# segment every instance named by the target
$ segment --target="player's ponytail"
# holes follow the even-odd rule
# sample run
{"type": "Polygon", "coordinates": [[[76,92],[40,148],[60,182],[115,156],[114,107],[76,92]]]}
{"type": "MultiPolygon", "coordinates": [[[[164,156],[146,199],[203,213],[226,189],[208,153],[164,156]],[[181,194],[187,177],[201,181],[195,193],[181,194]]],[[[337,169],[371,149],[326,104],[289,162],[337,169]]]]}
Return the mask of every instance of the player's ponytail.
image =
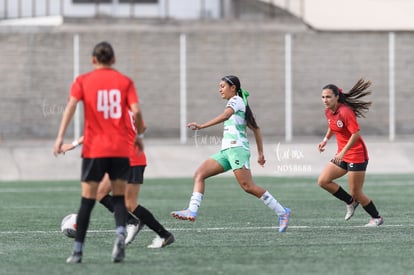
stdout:
{"type": "Polygon", "coordinates": [[[254,129],[258,129],[259,127],[256,121],[253,113],[249,105],[248,106],[247,96],[249,95],[247,91],[243,90],[241,87],[240,81],[238,77],[233,75],[229,75],[224,77],[221,80],[226,82],[230,85],[235,85],[238,96],[242,97],[245,103],[246,107],[245,117],[247,124],[254,128],[254,129]]]}
{"type": "Polygon", "coordinates": [[[253,127],[254,129],[258,129],[260,127],[258,126],[252,111],[249,105],[247,105],[246,108],[246,119],[247,123],[253,127]]]}
{"type": "Polygon", "coordinates": [[[364,113],[368,112],[369,108],[373,103],[370,101],[363,101],[359,99],[371,94],[371,91],[366,90],[372,85],[371,81],[366,81],[361,78],[357,82],[351,89],[348,93],[343,93],[342,90],[335,85],[331,84],[325,86],[323,89],[328,89],[332,90],[335,95],[339,97],[339,102],[349,106],[354,112],[357,117],[365,117],[364,113]]]}

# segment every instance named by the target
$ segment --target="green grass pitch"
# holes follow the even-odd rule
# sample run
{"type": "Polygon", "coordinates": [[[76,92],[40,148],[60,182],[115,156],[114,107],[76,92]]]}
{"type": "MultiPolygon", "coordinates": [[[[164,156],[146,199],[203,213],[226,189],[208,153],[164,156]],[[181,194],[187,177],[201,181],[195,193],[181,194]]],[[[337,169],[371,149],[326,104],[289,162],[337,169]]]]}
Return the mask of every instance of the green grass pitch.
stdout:
{"type": "MultiPolygon", "coordinates": [[[[364,190],[375,202],[385,221],[383,226],[376,228],[364,228],[370,218],[360,206],[351,220],[344,221],[345,205],[317,186],[315,177],[265,177],[255,178],[256,183],[268,189],[283,205],[292,209],[290,225],[286,233],[278,233],[278,224],[273,212],[259,200],[243,192],[230,173],[227,177],[216,177],[208,180],[204,199],[196,222],[180,221],[170,217],[169,213],[186,207],[192,190],[192,179],[147,179],[141,189],[140,203],[152,211],[159,221],[175,235],[177,241],[169,247],[158,249],[145,248],[156,235],[147,228],[140,232],[133,244],[127,247],[125,262],[118,264],[111,263],[111,253],[114,236],[114,219],[104,207],[97,203],[93,211],[82,264],[76,265],[65,264],[65,260],[71,252],[73,240],[66,237],[60,232],[60,220],[67,214],[77,212],[80,199],[80,183],[71,181],[53,182],[0,182],[0,274],[89,274],[146,274],[150,275],[165,274],[255,274],[413,274],[414,270],[414,175],[367,175],[364,190]]],[[[338,182],[347,189],[347,183],[345,178],[338,182]]]]}

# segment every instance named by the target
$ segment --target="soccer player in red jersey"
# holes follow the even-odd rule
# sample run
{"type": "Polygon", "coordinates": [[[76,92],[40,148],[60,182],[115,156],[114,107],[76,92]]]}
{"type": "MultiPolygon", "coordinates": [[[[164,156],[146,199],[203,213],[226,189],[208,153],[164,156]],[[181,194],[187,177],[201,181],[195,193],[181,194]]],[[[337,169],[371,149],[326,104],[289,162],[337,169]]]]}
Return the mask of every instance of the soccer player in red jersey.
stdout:
{"type": "MultiPolygon", "coordinates": [[[[133,242],[136,236],[143,227],[145,225],[157,234],[152,243],[146,247],[150,248],[161,248],[170,245],[176,240],[172,233],[165,229],[163,225],[159,222],[149,210],[140,204],[138,202],[139,193],[144,180],[144,173],[147,163],[145,153],[137,149],[132,139],[132,145],[130,159],[131,171],[125,191],[125,203],[128,211],[127,224],[126,228],[127,232],[125,242],[126,246],[133,242]]],[[[96,199],[112,213],[114,212],[113,202],[111,192],[112,191],[109,177],[106,173],[99,185],[96,199]]],[[[62,149],[63,153],[72,150],[83,143],[83,136],[71,143],[63,144],[62,149]]]]}
{"type": "Polygon", "coordinates": [[[347,204],[347,208],[345,220],[349,220],[353,215],[356,208],[360,204],[371,217],[367,227],[375,227],[383,224],[383,217],[380,215],[371,199],[362,192],[368,161],[368,153],[367,148],[360,134],[360,128],[356,117],[364,117],[364,112],[368,111],[371,103],[360,100],[360,98],[370,94],[367,90],[370,86],[371,82],[360,79],[348,93],[343,93],[341,89],[332,84],[326,85],[322,91],[322,100],[326,108],[325,113],[328,123],[328,129],[323,141],[318,144],[319,151],[323,152],[328,141],[331,136],[335,134],[338,148],[337,153],[331,161],[323,170],[318,179],[318,185],[332,194],[337,198],[343,201],[347,204]],[[341,186],[334,182],[334,180],[343,176],[348,173],[349,192],[352,194],[347,193],[341,186]]]}
{"type": "Polygon", "coordinates": [[[53,150],[55,156],[64,152],[62,149],[63,141],[67,128],[74,115],[78,101],[83,101],[84,109],[84,135],[82,155],[82,167],[81,176],[82,196],[77,221],[77,231],[72,255],[67,259],[67,263],[80,263],[82,259],[83,248],[91,213],[95,203],[99,183],[107,172],[111,181],[116,229],[116,237],[112,254],[113,262],[122,262],[125,256],[126,210],[124,197],[126,184],[129,176],[129,164],[128,125],[125,116],[129,116],[128,111],[132,112],[138,135],[135,140],[136,146],[142,146],[142,141],[139,134],[143,133],[144,127],[137,94],[132,80],[111,67],[116,60],[112,46],[107,42],[100,42],[93,48],[92,58],[93,70],[78,77],[71,86],[69,101],[65,109],[53,150]]]}
{"type": "MultiPolygon", "coordinates": [[[[133,123],[133,117],[131,116],[129,127],[130,167],[130,174],[126,188],[125,197],[126,207],[129,213],[127,224],[127,236],[125,240],[125,244],[128,245],[135,239],[135,237],[145,224],[158,235],[156,237],[151,244],[147,248],[160,248],[172,244],[175,240],[173,234],[165,229],[149,210],[140,204],[138,204],[138,199],[141,186],[144,180],[144,172],[147,162],[145,153],[134,145],[134,141],[136,134],[136,130],[133,123]]],[[[113,205],[112,200],[113,196],[109,195],[111,188],[107,175],[101,183],[97,194],[97,198],[101,204],[105,206],[109,211],[113,212],[113,205]]]]}
{"type": "MultiPolygon", "coordinates": [[[[125,202],[128,213],[125,244],[128,245],[132,243],[138,233],[145,224],[147,226],[157,234],[156,238],[153,241],[147,248],[161,248],[171,244],[175,241],[173,234],[165,229],[149,210],[140,204],[138,202],[139,193],[144,180],[144,173],[147,163],[146,154],[139,148],[135,146],[134,141],[136,136],[136,132],[131,111],[130,113],[130,117],[126,117],[129,131],[129,137],[128,141],[130,150],[130,154],[129,158],[130,162],[130,173],[128,181],[125,191],[125,202]]],[[[112,190],[108,174],[105,174],[105,176],[99,185],[96,198],[99,202],[107,208],[110,212],[114,213],[113,200],[113,196],[109,194],[112,190]]],[[[66,152],[73,149],[77,146],[83,143],[83,136],[72,142],[74,143],[63,144],[62,151],[66,152]]]]}

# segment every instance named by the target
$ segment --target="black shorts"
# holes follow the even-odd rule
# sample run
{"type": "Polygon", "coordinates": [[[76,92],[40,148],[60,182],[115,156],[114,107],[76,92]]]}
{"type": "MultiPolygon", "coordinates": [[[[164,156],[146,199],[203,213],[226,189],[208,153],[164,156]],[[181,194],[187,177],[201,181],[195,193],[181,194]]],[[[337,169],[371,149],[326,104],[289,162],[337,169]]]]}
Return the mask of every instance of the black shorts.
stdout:
{"type": "Polygon", "coordinates": [[[347,171],[366,171],[367,166],[368,164],[368,160],[362,163],[350,163],[343,161],[340,162],[340,164],[335,163],[334,160],[331,160],[331,162],[343,169],[347,171]]]}
{"type": "Polygon", "coordinates": [[[119,179],[128,181],[129,176],[130,168],[129,162],[129,158],[116,157],[112,158],[83,158],[82,162],[81,175],[81,181],[85,182],[90,181],[100,182],[106,173],[108,173],[110,179],[113,180],[119,179]]]}
{"type": "Polygon", "coordinates": [[[144,165],[141,165],[137,166],[132,166],[130,167],[130,171],[128,183],[131,184],[143,184],[145,167],[147,167],[144,165]]]}

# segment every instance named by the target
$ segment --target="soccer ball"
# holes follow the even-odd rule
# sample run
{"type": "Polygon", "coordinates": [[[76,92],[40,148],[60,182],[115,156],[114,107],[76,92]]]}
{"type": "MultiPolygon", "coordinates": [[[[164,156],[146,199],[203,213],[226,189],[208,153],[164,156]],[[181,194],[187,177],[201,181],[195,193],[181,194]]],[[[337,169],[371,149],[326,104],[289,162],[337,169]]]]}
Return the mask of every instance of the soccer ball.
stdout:
{"type": "Polygon", "coordinates": [[[64,235],[70,238],[75,238],[76,233],[77,223],[76,225],[77,214],[70,214],[66,216],[65,216],[62,221],[61,224],[61,230],[64,235]]]}

